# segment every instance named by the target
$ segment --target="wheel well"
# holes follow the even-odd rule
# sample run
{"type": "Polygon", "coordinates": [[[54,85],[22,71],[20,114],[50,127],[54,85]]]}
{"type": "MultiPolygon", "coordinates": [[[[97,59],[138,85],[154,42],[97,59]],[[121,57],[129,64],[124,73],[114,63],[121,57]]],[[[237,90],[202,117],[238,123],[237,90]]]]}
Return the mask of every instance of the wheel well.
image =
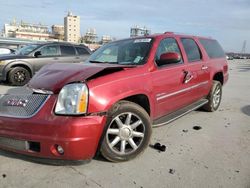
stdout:
{"type": "Polygon", "coordinates": [[[223,74],[222,72],[219,72],[215,74],[213,78],[213,80],[219,81],[223,86],[224,81],[223,74]]]}
{"type": "Polygon", "coordinates": [[[123,99],[121,100],[126,100],[132,102],[133,102],[139,105],[150,115],[150,105],[149,100],[147,96],[143,94],[137,94],[139,95],[134,95],[123,99]]]}
{"type": "Polygon", "coordinates": [[[8,75],[10,70],[13,68],[17,67],[21,67],[27,69],[29,72],[31,77],[32,77],[32,73],[31,69],[27,66],[23,64],[18,64],[11,66],[11,68],[9,70],[7,75],[8,75]]]}

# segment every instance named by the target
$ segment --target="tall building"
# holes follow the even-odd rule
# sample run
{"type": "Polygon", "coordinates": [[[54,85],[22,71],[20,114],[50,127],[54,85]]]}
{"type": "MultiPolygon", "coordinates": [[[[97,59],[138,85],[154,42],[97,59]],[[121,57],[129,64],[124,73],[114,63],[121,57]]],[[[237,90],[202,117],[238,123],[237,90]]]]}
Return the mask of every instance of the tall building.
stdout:
{"type": "Polygon", "coordinates": [[[80,16],[74,16],[70,11],[67,16],[64,19],[64,40],[68,42],[73,42],[78,43],[80,39],[80,16]]]}
{"type": "Polygon", "coordinates": [[[147,35],[151,33],[151,31],[147,28],[144,26],[145,27],[134,26],[136,27],[132,27],[130,30],[130,37],[134,37],[143,35],[147,35]]]}

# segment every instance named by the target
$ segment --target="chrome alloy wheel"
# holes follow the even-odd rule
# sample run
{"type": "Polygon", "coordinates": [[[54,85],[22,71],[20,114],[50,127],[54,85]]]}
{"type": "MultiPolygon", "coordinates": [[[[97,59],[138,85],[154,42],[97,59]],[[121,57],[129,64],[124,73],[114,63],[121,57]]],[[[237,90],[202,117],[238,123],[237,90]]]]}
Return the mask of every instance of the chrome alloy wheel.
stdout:
{"type": "Polygon", "coordinates": [[[217,86],[213,94],[213,104],[214,108],[217,108],[220,103],[221,97],[221,92],[222,94],[221,89],[221,88],[217,86]]]}
{"type": "Polygon", "coordinates": [[[145,126],[140,118],[135,114],[130,112],[125,112],[127,113],[122,113],[118,115],[114,118],[112,120],[108,127],[108,129],[106,135],[106,139],[108,143],[108,145],[112,151],[120,155],[123,155],[130,154],[136,151],[139,147],[143,141],[145,132],[145,126]]]}

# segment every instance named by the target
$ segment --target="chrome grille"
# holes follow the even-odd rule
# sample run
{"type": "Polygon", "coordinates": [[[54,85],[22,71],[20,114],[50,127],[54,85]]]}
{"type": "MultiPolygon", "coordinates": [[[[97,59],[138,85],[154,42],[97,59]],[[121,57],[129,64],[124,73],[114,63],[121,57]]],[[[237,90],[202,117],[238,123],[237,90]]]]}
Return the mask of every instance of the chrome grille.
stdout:
{"type": "Polygon", "coordinates": [[[48,98],[50,96],[48,95],[35,94],[23,95],[16,95],[10,94],[12,95],[4,95],[0,96],[0,116],[7,117],[26,118],[32,117],[42,106],[48,98]]]}

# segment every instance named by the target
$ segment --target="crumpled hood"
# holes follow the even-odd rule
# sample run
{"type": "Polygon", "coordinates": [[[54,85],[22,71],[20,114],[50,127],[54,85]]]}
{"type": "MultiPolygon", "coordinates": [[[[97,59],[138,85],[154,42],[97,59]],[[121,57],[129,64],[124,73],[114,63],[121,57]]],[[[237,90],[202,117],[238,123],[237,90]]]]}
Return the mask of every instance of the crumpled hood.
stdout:
{"type": "Polygon", "coordinates": [[[111,64],[96,64],[84,63],[80,64],[64,63],[55,63],[57,64],[52,64],[44,66],[40,71],[36,73],[34,77],[32,78],[28,84],[28,87],[36,89],[40,89],[44,90],[51,91],[54,93],[59,93],[59,92],[63,86],[69,83],[76,82],[84,82],[84,81],[102,71],[107,70],[113,69],[115,71],[119,71],[125,68],[134,67],[132,66],[121,65],[111,64]]]}
{"type": "Polygon", "coordinates": [[[1,55],[0,57],[0,61],[7,60],[22,59],[27,58],[31,58],[29,56],[19,55],[14,54],[10,54],[8,55],[1,55]]]}

